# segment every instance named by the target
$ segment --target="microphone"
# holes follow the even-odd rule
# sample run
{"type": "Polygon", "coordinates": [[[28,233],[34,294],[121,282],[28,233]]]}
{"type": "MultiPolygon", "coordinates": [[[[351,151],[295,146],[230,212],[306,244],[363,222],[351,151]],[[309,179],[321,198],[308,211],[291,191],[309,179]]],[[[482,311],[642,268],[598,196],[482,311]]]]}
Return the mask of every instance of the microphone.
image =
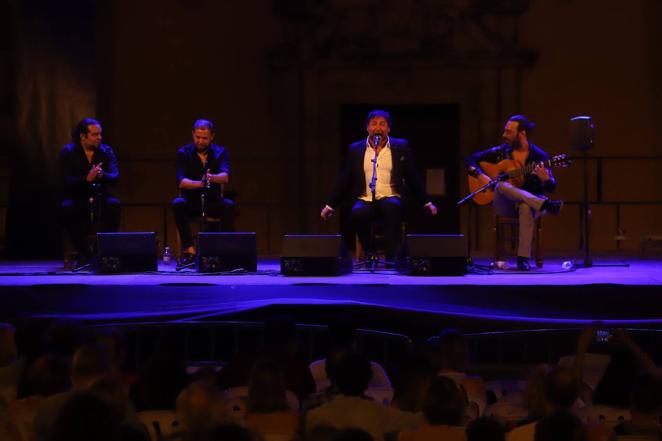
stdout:
{"type": "Polygon", "coordinates": [[[207,174],[209,171],[208,167],[208,163],[209,162],[205,161],[203,166],[204,170],[204,180],[205,188],[208,189],[210,188],[211,183],[209,178],[207,174]]]}
{"type": "Polygon", "coordinates": [[[373,137],[373,144],[376,149],[378,147],[381,140],[381,135],[379,134],[374,134],[373,137]]]}

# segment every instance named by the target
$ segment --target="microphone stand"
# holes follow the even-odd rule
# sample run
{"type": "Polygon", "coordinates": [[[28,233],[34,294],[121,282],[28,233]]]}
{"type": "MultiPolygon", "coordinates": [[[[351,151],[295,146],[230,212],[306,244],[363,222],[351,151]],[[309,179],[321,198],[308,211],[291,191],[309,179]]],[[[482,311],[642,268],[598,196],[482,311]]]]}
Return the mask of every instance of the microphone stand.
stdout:
{"type": "MultiPolygon", "coordinates": [[[[505,173],[504,176],[500,175],[495,179],[490,180],[488,183],[482,186],[473,192],[469,194],[456,203],[456,206],[461,206],[471,199],[476,195],[487,190],[492,189],[496,186],[498,182],[502,181],[507,180],[508,177],[505,173]]],[[[469,205],[468,221],[467,240],[467,262],[469,265],[473,265],[473,261],[471,253],[472,243],[472,205],[469,205]]]]}
{"type": "MultiPolygon", "coordinates": [[[[89,216],[91,232],[93,234],[97,232],[96,224],[100,221],[101,213],[101,207],[100,203],[101,195],[101,186],[97,179],[91,182],[92,194],[88,199],[89,205],[89,216]]],[[[86,234],[85,246],[90,254],[94,255],[95,247],[94,243],[90,243],[90,234],[86,234]]],[[[92,266],[92,262],[88,261],[72,269],[72,272],[78,272],[86,269],[92,266]]]]}
{"type": "MultiPolygon", "coordinates": [[[[371,218],[370,223],[370,234],[368,247],[365,251],[365,256],[363,260],[356,265],[356,268],[360,268],[364,267],[368,268],[371,272],[375,272],[378,264],[381,264],[385,267],[393,267],[396,265],[392,262],[388,262],[384,260],[380,260],[378,255],[374,248],[374,222],[371,218]]],[[[374,156],[372,160],[372,174],[369,186],[371,193],[371,202],[372,208],[374,211],[374,205],[376,202],[376,192],[377,170],[378,148],[379,143],[373,137],[374,149],[374,156]]]]}

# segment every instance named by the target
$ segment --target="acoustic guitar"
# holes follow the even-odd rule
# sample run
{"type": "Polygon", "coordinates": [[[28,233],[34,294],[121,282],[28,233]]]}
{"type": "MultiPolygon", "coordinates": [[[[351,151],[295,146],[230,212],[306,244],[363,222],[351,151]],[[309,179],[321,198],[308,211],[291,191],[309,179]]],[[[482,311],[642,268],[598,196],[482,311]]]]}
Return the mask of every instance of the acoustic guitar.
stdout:
{"type": "MultiPolygon", "coordinates": [[[[546,161],[534,162],[525,165],[518,161],[510,159],[504,160],[496,164],[485,162],[479,162],[479,166],[488,177],[492,180],[507,181],[520,188],[524,183],[525,176],[533,171],[536,166],[540,165],[548,167],[567,167],[572,163],[567,154],[561,154],[553,157],[546,161]]],[[[491,188],[477,194],[473,198],[474,202],[479,205],[486,205],[492,202],[494,197],[493,189],[491,188]]],[[[476,191],[487,183],[480,180],[476,177],[468,176],[468,181],[470,192],[476,191]]]]}

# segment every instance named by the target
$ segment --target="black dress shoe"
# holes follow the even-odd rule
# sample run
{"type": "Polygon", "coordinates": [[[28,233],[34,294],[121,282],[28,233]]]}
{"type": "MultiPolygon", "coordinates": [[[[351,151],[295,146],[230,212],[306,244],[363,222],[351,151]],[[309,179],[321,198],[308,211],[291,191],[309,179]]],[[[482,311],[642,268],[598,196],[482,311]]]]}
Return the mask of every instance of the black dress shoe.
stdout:
{"type": "Polygon", "coordinates": [[[195,254],[191,253],[183,253],[180,259],[179,266],[180,267],[185,267],[190,266],[195,262],[196,256],[195,254]]]}
{"type": "Polygon", "coordinates": [[[564,204],[562,200],[549,200],[549,199],[544,201],[541,207],[541,211],[552,214],[553,215],[558,215],[562,208],[564,204]]]}
{"type": "Polygon", "coordinates": [[[517,259],[517,269],[520,271],[530,271],[530,265],[528,259],[529,258],[518,256],[517,259]]]}

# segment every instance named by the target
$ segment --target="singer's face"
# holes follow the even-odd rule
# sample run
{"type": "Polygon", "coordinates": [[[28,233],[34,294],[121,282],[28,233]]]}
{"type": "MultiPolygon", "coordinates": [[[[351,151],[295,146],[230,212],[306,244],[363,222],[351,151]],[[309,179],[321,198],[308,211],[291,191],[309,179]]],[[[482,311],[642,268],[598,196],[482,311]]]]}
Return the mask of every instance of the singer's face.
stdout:
{"type": "Polygon", "coordinates": [[[93,124],[88,126],[88,133],[84,133],[80,134],[80,138],[81,144],[84,148],[93,149],[97,148],[100,146],[102,139],[102,129],[100,125],[93,124]]]}
{"type": "Polygon", "coordinates": [[[214,138],[214,136],[209,129],[205,128],[203,129],[195,129],[192,133],[193,141],[198,151],[203,151],[209,148],[211,143],[214,138]]]}
{"type": "Polygon", "coordinates": [[[367,131],[370,137],[376,134],[383,136],[388,136],[389,132],[390,132],[390,128],[387,121],[384,117],[380,116],[376,116],[369,121],[367,127],[367,131]]]}

